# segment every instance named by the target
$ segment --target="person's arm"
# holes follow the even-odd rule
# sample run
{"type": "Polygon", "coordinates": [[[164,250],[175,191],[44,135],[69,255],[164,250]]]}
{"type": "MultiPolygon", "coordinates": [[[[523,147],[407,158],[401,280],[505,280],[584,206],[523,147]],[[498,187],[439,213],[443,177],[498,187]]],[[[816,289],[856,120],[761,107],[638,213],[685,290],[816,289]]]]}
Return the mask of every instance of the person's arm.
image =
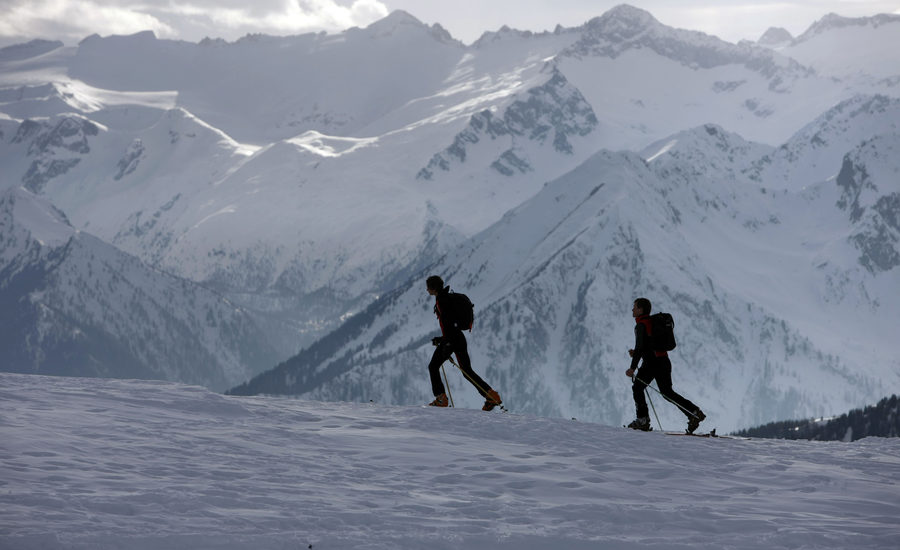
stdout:
{"type": "Polygon", "coordinates": [[[443,316],[445,311],[444,306],[444,300],[442,300],[443,293],[438,293],[435,297],[435,304],[434,311],[438,319],[439,324],[441,331],[442,336],[445,334],[443,316]]]}
{"type": "Polygon", "coordinates": [[[646,338],[646,332],[642,323],[637,323],[635,327],[635,348],[628,351],[632,359],[630,367],[626,373],[629,377],[632,377],[637,368],[645,346],[646,338]]]}

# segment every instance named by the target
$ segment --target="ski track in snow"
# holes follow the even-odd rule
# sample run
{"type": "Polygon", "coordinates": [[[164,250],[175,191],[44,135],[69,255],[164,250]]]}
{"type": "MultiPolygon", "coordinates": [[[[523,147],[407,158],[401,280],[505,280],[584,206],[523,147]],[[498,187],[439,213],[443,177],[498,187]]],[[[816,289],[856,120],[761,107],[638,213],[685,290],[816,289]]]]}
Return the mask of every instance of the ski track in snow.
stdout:
{"type": "Polygon", "coordinates": [[[514,548],[619,549],[898,548],[900,525],[900,439],[869,438],[853,443],[671,437],[575,421],[471,410],[313,402],[276,398],[230,398],[200,388],[163,382],[60,378],[0,373],[0,549],[327,549],[514,548]]]}

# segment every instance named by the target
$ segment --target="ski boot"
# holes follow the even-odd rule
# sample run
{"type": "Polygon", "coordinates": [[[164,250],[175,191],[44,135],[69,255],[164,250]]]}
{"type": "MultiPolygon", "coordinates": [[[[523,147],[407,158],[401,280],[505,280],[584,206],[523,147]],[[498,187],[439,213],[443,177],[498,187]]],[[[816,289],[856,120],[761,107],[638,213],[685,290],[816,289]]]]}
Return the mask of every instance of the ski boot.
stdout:
{"type": "Polygon", "coordinates": [[[502,404],[502,401],[498,393],[494,390],[490,390],[486,395],[486,399],[484,405],[482,409],[484,411],[491,411],[497,406],[502,404]]]}
{"type": "Polygon", "coordinates": [[[649,417],[641,417],[636,419],[625,427],[636,430],[645,431],[652,431],[652,426],[651,426],[649,417]]]}
{"type": "Polygon", "coordinates": [[[688,425],[685,433],[692,434],[698,428],[700,423],[707,417],[699,408],[689,415],[688,421],[688,425]]]}
{"type": "Polygon", "coordinates": [[[435,397],[434,401],[428,404],[429,406],[442,407],[448,407],[449,403],[448,399],[445,393],[443,393],[435,397]]]}

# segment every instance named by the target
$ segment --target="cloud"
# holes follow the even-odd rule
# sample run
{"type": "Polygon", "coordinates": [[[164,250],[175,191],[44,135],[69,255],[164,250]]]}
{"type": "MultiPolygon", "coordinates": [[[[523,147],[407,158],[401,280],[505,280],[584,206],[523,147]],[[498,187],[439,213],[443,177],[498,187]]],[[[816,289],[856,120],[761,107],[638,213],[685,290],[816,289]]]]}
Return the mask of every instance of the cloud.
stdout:
{"type": "Polygon", "coordinates": [[[379,0],[356,0],[350,5],[344,5],[334,0],[325,0],[231,1],[194,0],[189,2],[148,7],[147,11],[165,21],[186,21],[195,26],[207,26],[214,36],[217,29],[226,34],[254,32],[263,32],[273,34],[283,34],[325,30],[338,31],[354,26],[366,25],[389,14],[387,8],[379,0]]]}
{"type": "Polygon", "coordinates": [[[353,26],[364,26],[387,15],[389,10],[378,0],[233,0],[0,0],[0,42],[8,43],[34,38],[57,39],[72,44],[91,34],[131,34],[150,29],[160,37],[198,41],[206,36],[233,40],[249,33],[262,33],[279,35],[322,31],[337,32],[353,26]]]}
{"type": "Polygon", "coordinates": [[[97,3],[89,0],[83,1],[41,0],[5,1],[0,4],[0,10],[5,14],[0,21],[0,36],[21,38],[79,39],[94,32],[102,31],[107,34],[119,34],[136,32],[140,30],[152,30],[160,34],[170,34],[174,32],[169,26],[149,14],[111,3],[97,3]]]}

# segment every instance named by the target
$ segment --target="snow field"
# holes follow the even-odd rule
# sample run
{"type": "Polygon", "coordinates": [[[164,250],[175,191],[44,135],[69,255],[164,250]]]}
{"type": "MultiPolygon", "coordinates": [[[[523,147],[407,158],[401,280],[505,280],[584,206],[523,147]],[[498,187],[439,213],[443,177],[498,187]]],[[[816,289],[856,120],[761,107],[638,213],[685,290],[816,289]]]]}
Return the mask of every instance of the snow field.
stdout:
{"type": "Polygon", "coordinates": [[[576,421],[472,410],[385,406],[369,403],[324,403],[284,399],[225,397],[197,387],[161,382],[58,378],[0,373],[0,548],[32,549],[281,548],[471,549],[490,548],[718,549],[797,548],[895,548],[900,532],[900,440],[870,438],[853,443],[686,438],[644,433],[576,421]]]}

